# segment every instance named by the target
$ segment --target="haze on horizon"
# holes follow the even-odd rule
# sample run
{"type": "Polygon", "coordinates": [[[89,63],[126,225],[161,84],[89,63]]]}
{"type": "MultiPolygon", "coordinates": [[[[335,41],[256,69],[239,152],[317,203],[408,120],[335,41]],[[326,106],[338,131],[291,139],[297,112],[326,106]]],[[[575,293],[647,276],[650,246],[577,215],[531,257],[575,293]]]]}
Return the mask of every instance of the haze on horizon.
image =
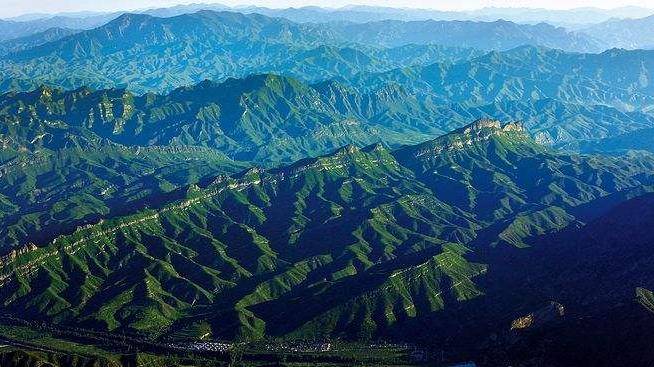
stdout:
{"type": "Polygon", "coordinates": [[[335,8],[350,5],[363,5],[430,9],[443,10],[472,10],[487,7],[566,9],[585,7],[593,7],[607,9],[630,6],[654,8],[654,0],[629,0],[625,1],[607,0],[467,0],[449,1],[427,0],[227,0],[221,1],[209,0],[65,0],[0,0],[0,18],[8,18],[28,14],[41,13],[52,14],[59,13],[92,11],[99,12],[136,10],[148,8],[156,8],[195,3],[217,3],[232,6],[245,6],[250,5],[277,8],[312,6],[335,8]]]}

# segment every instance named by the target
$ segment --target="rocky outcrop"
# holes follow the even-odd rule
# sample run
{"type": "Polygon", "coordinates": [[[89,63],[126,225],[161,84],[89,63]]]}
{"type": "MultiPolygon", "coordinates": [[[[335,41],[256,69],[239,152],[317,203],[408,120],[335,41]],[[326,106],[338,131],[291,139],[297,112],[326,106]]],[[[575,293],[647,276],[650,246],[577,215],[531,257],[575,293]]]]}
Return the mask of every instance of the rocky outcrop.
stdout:
{"type": "Polygon", "coordinates": [[[563,305],[557,302],[552,301],[547,305],[531,313],[513,320],[511,326],[511,330],[515,331],[538,328],[545,324],[559,320],[565,315],[565,309],[563,305]]]}
{"type": "Polygon", "coordinates": [[[511,135],[526,139],[530,139],[525,126],[520,122],[512,122],[502,125],[500,121],[491,119],[479,119],[468,125],[428,142],[413,147],[409,147],[410,153],[414,158],[427,158],[445,153],[464,149],[502,135],[511,135]]]}

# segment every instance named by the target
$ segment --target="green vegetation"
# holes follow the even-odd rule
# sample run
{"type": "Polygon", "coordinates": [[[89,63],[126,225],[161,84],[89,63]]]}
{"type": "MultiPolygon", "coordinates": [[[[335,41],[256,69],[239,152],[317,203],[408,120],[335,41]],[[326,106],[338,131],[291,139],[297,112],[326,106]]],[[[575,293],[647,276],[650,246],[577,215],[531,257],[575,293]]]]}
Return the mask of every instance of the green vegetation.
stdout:
{"type": "MultiPolygon", "coordinates": [[[[254,366],[442,365],[473,359],[479,365],[650,365],[654,301],[652,293],[654,205],[653,85],[654,51],[613,49],[598,54],[571,52],[600,50],[601,44],[586,35],[551,26],[495,22],[381,21],[365,23],[309,22],[321,9],[259,10],[303,20],[299,23],[256,14],[204,11],[182,14],[203,4],[145,11],[174,17],[159,18],[144,14],[102,14],[85,18],[57,17],[22,23],[0,21],[0,123],[0,365],[14,367],[254,366]]],[[[325,12],[325,17],[382,17],[379,12],[346,9],[325,12]]],[[[603,38],[624,37],[634,31],[614,32],[614,24],[639,24],[626,20],[594,28],[603,38]]]]}
{"type": "Polygon", "coordinates": [[[107,367],[185,366],[189,367],[232,366],[254,367],[273,364],[284,366],[347,366],[351,365],[406,366],[422,365],[422,361],[417,361],[410,354],[416,348],[405,344],[372,344],[340,341],[320,342],[291,341],[287,342],[266,341],[250,343],[223,343],[227,349],[198,349],[198,344],[193,342],[177,342],[171,343],[134,340],[132,335],[117,335],[105,334],[83,329],[71,329],[67,331],[43,324],[22,322],[22,326],[14,325],[0,325],[2,334],[0,349],[0,361],[3,367],[41,366],[70,367],[96,366],[107,367]]]}
{"type": "Polygon", "coordinates": [[[220,173],[229,173],[242,168],[242,164],[233,162],[217,151],[198,147],[158,147],[130,148],[115,144],[99,142],[93,146],[75,147],[53,150],[39,150],[32,153],[16,152],[13,157],[0,166],[0,204],[3,209],[0,215],[0,241],[5,253],[9,247],[23,246],[31,242],[41,242],[53,239],[56,235],[73,230],[76,226],[96,222],[101,218],[120,214],[149,206],[156,207],[167,200],[185,194],[177,191],[184,187],[220,173]]]}
{"type": "Polygon", "coordinates": [[[560,154],[534,142],[519,123],[502,126],[497,121],[481,120],[435,140],[391,152],[379,144],[360,149],[349,145],[325,156],[302,160],[285,167],[266,170],[253,168],[186,191],[184,195],[158,207],[79,228],[72,234],[60,236],[48,245],[3,259],[0,296],[7,310],[70,325],[83,325],[102,330],[135,332],[162,337],[177,335],[251,340],[270,336],[311,338],[338,337],[363,340],[395,335],[395,329],[407,321],[482,297],[486,292],[477,282],[489,269],[469,258],[475,247],[508,246],[524,247],[532,236],[555,232],[578,220],[579,208],[608,195],[652,184],[654,160],[645,154],[631,159],[560,154]]]}

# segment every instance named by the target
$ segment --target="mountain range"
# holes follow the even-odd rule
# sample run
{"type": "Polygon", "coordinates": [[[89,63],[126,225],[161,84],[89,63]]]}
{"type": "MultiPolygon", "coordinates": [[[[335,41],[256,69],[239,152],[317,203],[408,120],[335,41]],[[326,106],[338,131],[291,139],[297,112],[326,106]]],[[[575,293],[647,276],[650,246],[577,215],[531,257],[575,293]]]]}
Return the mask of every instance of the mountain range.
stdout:
{"type": "Polygon", "coordinates": [[[37,19],[30,19],[24,21],[20,19],[10,20],[0,20],[0,42],[19,38],[28,37],[38,33],[44,32],[50,29],[59,28],[73,30],[91,29],[102,25],[116,17],[118,15],[96,15],[94,16],[55,16],[37,17],[37,19]]]}
{"type": "Polygon", "coordinates": [[[133,12],[29,15],[0,22],[0,345],[0,366],[100,367],[317,365],[450,366],[467,361],[474,366],[650,366],[654,320],[653,239],[654,168],[654,51],[648,49],[648,20],[645,8],[551,10],[489,8],[465,13],[359,6],[331,9],[312,7],[281,9],[192,4],[133,12]]]}
{"type": "Polygon", "coordinates": [[[654,49],[654,34],[645,31],[651,29],[654,24],[654,15],[645,17],[635,17],[635,19],[611,19],[604,22],[587,27],[582,31],[605,43],[611,44],[615,47],[630,49],[654,49]]]}
{"type": "MultiPolygon", "coordinates": [[[[607,80],[592,79],[590,75],[604,73],[597,61],[587,62],[594,67],[573,81],[563,75],[557,78],[561,84],[554,84],[546,66],[561,55],[555,51],[536,49],[521,49],[498,55],[489,55],[450,67],[444,64],[373,75],[361,82],[357,78],[332,80],[309,84],[297,79],[271,74],[259,74],[240,79],[231,78],[221,82],[204,81],[193,86],[179,88],[165,95],[146,94],[136,95],[125,89],[96,90],[83,88],[72,91],[43,87],[30,92],[5,94],[0,97],[0,117],[4,122],[2,137],[4,147],[18,152],[45,148],[53,150],[78,145],[82,142],[103,139],[128,146],[175,145],[203,146],[217,149],[237,160],[265,162],[292,161],[310,155],[323,154],[344,144],[352,143],[365,145],[380,141],[390,145],[416,143],[464,125],[471,119],[494,116],[522,120],[536,139],[554,146],[569,145],[582,141],[610,138],[640,130],[654,127],[654,120],[648,112],[654,93],[645,85],[639,101],[636,93],[626,94],[625,89],[634,90],[637,77],[620,77],[614,73],[606,73],[607,80]],[[526,75],[527,61],[517,64],[523,54],[544,59],[542,72],[526,75]],[[495,85],[495,90],[482,89],[483,83],[495,85]],[[502,74],[490,72],[491,68],[507,70],[502,74]],[[601,87],[603,94],[591,92],[601,87]],[[639,107],[643,111],[623,111],[639,107]],[[479,94],[464,92],[478,90],[479,94]]],[[[620,56],[642,65],[642,54],[620,56]]]]}
{"type": "Polygon", "coordinates": [[[244,76],[259,72],[280,72],[302,77],[311,81],[338,76],[347,77],[360,72],[377,72],[417,63],[432,63],[438,61],[453,61],[482,54],[475,50],[429,45],[410,45],[406,43],[394,48],[381,48],[376,46],[350,45],[345,29],[294,23],[280,19],[234,13],[206,11],[169,18],[157,18],[146,15],[124,15],[102,27],[72,35],[63,39],[31,48],[5,57],[1,64],[6,73],[0,84],[6,89],[29,89],[45,83],[71,88],[84,86],[97,87],[129,86],[133,91],[164,91],[181,86],[196,83],[204,79],[223,79],[230,76],[244,76]]]}
{"type": "MultiPolygon", "coordinates": [[[[2,259],[0,296],[8,313],[100,330],[140,332],[164,338],[210,335],[214,337],[254,339],[271,336],[312,338],[332,336],[358,340],[383,337],[412,341],[427,330],[415,330],[415,323],[427,320],[448,324],[446,316],[501,296],[506,304],[517,298],[485,278],[506,277],[514,263],[503,263],[500,253],[513,253],[536,275],[566,282],[590,274],[586,269],[612,256],[586,249],[572,236],[566,236],[569,245],[546,246],[548,235],[593,223],[604,227],[617,197],[632,198],[654,183],[654,159],[648,153],[618,157],[569,155],[535,143],[520,124],[480,120],[434,140],[392,151],[378,144],[362,148],[346,146],[330,154],[269,170],[249,169],[233,176],[220,176],[205,185],[190,185],[184,196],[153,208],[87,225],[51,241],[15,251],[2,259]],[[568,266],[564,259],[557,264],[571,274],[526,265],[541,251],[553,257],[559,247],[571,261],[581,261],[591,254],[585,266],[568,266]]],[[[487,314],[489,324],[497,323],[551,297],[570,309],[570,320],[583,320],[601,305],[600,288],[588,289],[586,298],[566,292],[572,288],[551,285],[544,294],[537,289],[545,284],[521,282],[530,301],[487,314]],[[587,308],[575,309],[579,301],[587,308]]],[[[619,276],[622,293],[611,295],[619,299],[637,291],[632,284],[650,288],[646,266],[634,273],[600,273],[619,276]]],[[[458,336],[465,324],[454,329],[440,328],[429,332],[432,344],[458,336]]],[[[599,237],[604,245],[629,234],[621,231],[613,237],[599,237]]],[[[650,219],[647,215],[628,228],[642,229],[650,219]]],[[[635,252],[629,252],[630,259],[643,259],[635,252]]],[[[584,287],[580,280],[572,287],[584,287]]]]}
{"type": "Polygon", "coordinates": [[[5,248],[24,244],[36,238],[48,238],[109,213],[120,213],[124,202],[142,207],[185,184],[196,183],[216,169],[228,172],[254,164],[273,166],[327,153],[345,144],[368,145],[380,142],[391,147],[419,143],[465,125],[471,119],[495,117],[522,120],[530,136],[544,144],[581,152],[613,152],[634,149],[654,151],[645,138],[635,140],[629,136],[643,136],[654,127],[654,118],[644,112],[625,112],[613,107],[589,104],[581,98],[566,102],[550,98],[526,100],[495,97],[476,107],[466,102],[435,103],[432,98],[421,98],[396,84],[384,83],[377,88],[357,88],[335,81],[307,84],[296,79],[269,74],[260,74],[241,79],[229,79],[221,83],[206,81],[191,87],[179,88],[166,95],[136,95],[123,89],[93,90],[88,88],[66,91],[44,87],[26,93],[10,93],[0,96],[0,137],[4,150],[0,160],[3,174],[0,178],[2,200],[5,212],[0,221],[5,228],[0,233],[5,248]],[[203,155],[209,157],[206,168],[191,167],[203,155]],[[188,165],[171,166],[181,155],[187,155],[188,165]],[[70,195],[83,187],[79,195],[70,195]]]}
{"type": "MultiPolygon", "coordinates": [[[[429,9],[397,8],[360,5],[352,5],[339,8],[323,8],[315,6],[308,6],[293,8],[269,8],[258,6],[244,6],[232,7],[222,4],[211,3],[207,4],[197,3],[195,4],[185,4],[161,8],[142,9],[133,12],[161,17],[170,17],[204,10],[240,12],[247,14],[258,13],[266,16],[283,18],[296,22],[320,23],[327,22],[346,22],[361,23],[388,20],[415,21],[432,20],[445,20],[494,21],[502,19],[517,23],[535,24],[544,22],[558,26],[564,26],[577,29],[615,19],[639,18],[653,14],[654,10],[635,6],[631,6],[609,9],[587,7],[559,10],[539,8],[491,7],[467,11],[445,11],[429,9]]],[[[23,24],[23,29],[44,29],[55,26],[79,29],[95,28],[121,15],[121,12],[86,12],[50,14],[26,14],[4,20],[23,24]]]]}
{"type": "MultiPolygon", "coordinates": [[[[350,31],[357,30],[359,42],[374,39],[378,42],[428,42],[443,44],[452,42],[484,49],[509,47],[504,39],[510,44],[523,37],[520,44],[525,43],[577,51],[599,51],[616,47],[627,48],[652,48],[652,33],[645,31],[654,10],[631,6],[613,9],[583,8],[560,10],[525,8],[503,8],[491,7],[470,11],[444,11],[425,9],[403,9],[369,6],[349,6],[335,9],[312,6],[281,9],[252,6],[232,7],[220,4],[189,4],[169,7],[136,10],[132,13],[163,18],[177,17],[204,11],[239,13],[249,15],[260,14],[268,17],[285,19],[295,23],[318,24],[331,28],[348,23],[350,31]],[[417,27],[424,30],[418,39],[410,30],[417,27]],[[448,32],[432,33],[439,28],[448,32]],[[473,35],[483,35],[480,39],[473,35]],[[492,36],[489,43],[488,34],[492,36]]],[[[0,42],[22,38],[32,38],[37,34],[46,32],[53,36],[52,29],[64,29],[70,32],[94,29],[122,16],[126,12],[81,12],[54,14],[30,14],[0,21],[0,42]]]]}
{"type": "Polygon", "coordinates": [[[0,43],[0,55],[5,55],[24,50],[58,40],[78,32],[75,30],[64,28],[49,28],[47,30],[29,35],[1,42],[0,43]]]}
{"type": "Polygon", "coordinates": [[[37,45],[6,56],[0,62],[3,73],[0,83],[1,90],[30,90],[45,84],[71,89],[85,86],[96,88],[125,87],[136,92],[167,92],[177,87],[198,83],[204,79],[223,80],[228,77],[242,77],[255,73],[276,73],[314,82],[335,78],[352,82],[359,87],[391,81],[441,95],[446,88],[444,98],[480,104],[492,99],[507,98],[559,98],[565,101],[582,99],[585,103],[615,105],[625,110],[648,109],[651,103],[651,84],[649,80],[652,56],[650,51],[609,50],[599,54],[586,53],[582,54],[524,45],[528,44],[567,49],[589,49],[569,45],[588,42],[546,25],[529,26],[500,21],[489,23],[460,22],[456,23],[429,21],[415,23],[394,21],[359,24],[349,23],[328,24],[298,23],[257,15],[204,11],[170,18],[133,14],[124,15],[104,26],[40,45],[38,41],[21,41],[4,47],[20,49],[33,42],[37,45]],[[506,50],[485,53],[484,49],[506,50]],[[414,32],[417,27],[425,31],[414,32]]]}
{"type": "Polygon", "coordinates": [[[622,110],[636,110],[649,111],[651,107],[652,84],[648,81],[654,53],[644,50],[609,50],[599,54],[588,54],[568,53],[557,50],[525,46],[502,52],[492,52],[482,56],[452,64],[443,63],[399,69],[377,74],[364,74],[350,79],[353,85],[376,86],[394,82],[408,88],[426,93],[445,102],[449,101],[460,102],[473,106],[494,101],[552,98],[567,102],[575,102],[583,104],[614,106],[622,110]]]}

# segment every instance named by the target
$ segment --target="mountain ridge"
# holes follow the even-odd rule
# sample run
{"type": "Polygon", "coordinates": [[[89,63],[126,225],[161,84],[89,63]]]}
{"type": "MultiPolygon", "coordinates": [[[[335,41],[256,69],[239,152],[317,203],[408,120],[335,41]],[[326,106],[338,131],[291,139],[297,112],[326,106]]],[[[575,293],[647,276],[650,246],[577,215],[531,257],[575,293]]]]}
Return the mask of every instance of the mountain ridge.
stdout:
{"type": "Polygon", "coordinates": [[[221,176],[205,187],[190,187],[185,197],[163,206],[103,221],[60,237],[52,243],[15,256],[2,264],[3,281],[2,296],[10,310],[25,309],[32,314],[96,328],[136,330],[157,335],[191,330],[203,324],[219,337],[257,339],[270,333],[280,336],[336,335],[351,338],[370,338],[394,335],[395,327],[420,315],[430,314],[483,296],[484,290],[472,279],[484,275],[486,266],[466,258],[471,251],[507,248],[527,248],[530,237],[558,231],[577,222],[572,209],[614,193],[654,182],[648,175],[654,165],[650,156],[632,159],[569,155],[538,147],[518,123],[503,125],[496,121],[481,120],[441,138],[439,142],[475,136],[481,136],[457,150],[435,155],[418,164],[401,151],[390,151],[378,144],[361,149],[350,145],[322,157],[307,159],[290,166],[267,170],[249,169],[233,176],[221,176]],[[71,261],[87,280],[79,291],[72,292],[68,270],[62,265],[71,261]],[[402,284],[397,274],[413,274],[421,263],[426,275],[423,282],[402,284]],[[121,297],[100,285],[126,278],[121,297]],[[101,259],[128,255],[123,269],[101,259]],[[87,265],[96,261],[111,274],[108,278],[87,265]],[[19,289],[31,289],[33,302],[15,294],[19,289]],[[37,287],[38,281],[52,273],[50,288],[37,287]],[[375,288],[360,288],[356,279],[369,279],[375,288]],[[252,288],[240,282],[257,278],[263,279],[252,288]],[[138,276],[128,281],[124,272],[139,269],[138,276]],[[208,320],[205,311],[195,314],[198,306],[214,310],[208,320]],[[279,311],[287,317],[284,327],[276,322],[279,311]],[[324,308],[308,307],[322,296],[324,308]],[[53,292],[60,292],[64,298],[52,299],[53,292]],[[385,305],[381,311],[373,305],[379,302],[385,305]],[[393,308],[399,301],[405,311],[393,308]],[[332,231],[329,240],[324,235],[324,230],[332,231]],[[81,301],[72,311],[67,307],[81,301]],[[360,312],[362,319],[350,318],[360,312]]]}
{"type": "MultiPolygon", "coordinates": [[[[341,24],[294,23],[280,18],[271,18],[261,15],[224,12],[202,11],[168,18],[159,18],[144,14],[124,15],[100,27],[13,54],[1,63],[0,67],[8,73],[0,83],[3,90],[34,88],[34,80],[47,81],[72,89],[82,86],[107,87],[125,83],[138,92],[155,91],[167,91],[184,84],[191,84],[206,78],[217,79],[233,76],[241,76],[255,72],[270,72],[272,68],[304,76],[316,82],[327,70],[332,77],[342,74],[353,75],[363,71],[385,71],[412,61],[400,53],[384,50],[405,47],[411,44],[428,48],[430,44],[438,44],[443,52],[425,50],[422,54],[430,60],[419,62],[424,64],[436,60],[436,56],[456,60],[481,51],[463,51],[464,45],[482,50],[496,49],[505,50],[525,44],[533,44],[571,49],[566,43],[574,44],[580,42],[561,29],[542,25],[536,26],[520,25],[508,22],[462,23],[454,22],[456,33],[447,32],[448,37],[438,39],[445,34],[437,29],[450,27],[441,22],[418,22],[425,30],[426,39],[413,37],[413,23],[390,22],[394,27],[389,30],[385,23],[341,24]],[[315,57],[312,64],[304,66],[297,61],[306,57],[305,52],[326,45],[344,48],[342,57],[332,66],[333,54],[315,57]],[[351,61],[348,50],[353,47],[362,50],[376,61],[373,65],[351,61]],[[39,66],[47,61],[55,68],[44,69],[39,66]],[[69,70],[75,70],[78,77],[69,79],[69,70]],[[478,39],[470,34],[480,34],[489,39],[478,39]],[[391,41],[389,34],[399,35],[397,39],[391,41]],[[174,66],[176,76],[169,75],[174,66]],[[369,47],[378,50],[365,52],[369,47]],[[483,28],[474,31],[468,27],[483,28]],[[305,71],[294,69],[306,67],[305,71]]],[[[593,51],[592,46],[578,50],[593,51]]]]}

